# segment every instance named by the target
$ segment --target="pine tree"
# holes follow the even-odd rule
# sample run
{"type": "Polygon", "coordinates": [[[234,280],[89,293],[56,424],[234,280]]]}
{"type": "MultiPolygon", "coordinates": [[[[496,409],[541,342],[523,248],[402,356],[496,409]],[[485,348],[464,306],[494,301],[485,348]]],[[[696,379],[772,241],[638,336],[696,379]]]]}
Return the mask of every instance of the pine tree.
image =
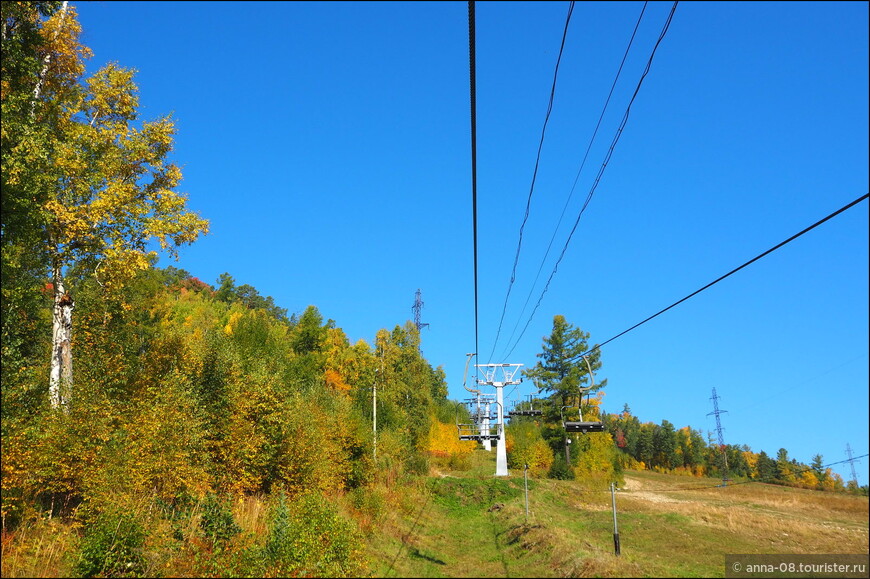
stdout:
{"type": "MultiPolygon", "coordinates": [[[[580,408],[582,403],[581,396],[581,388],[590,392],[598,391],[606,385],[606,379],[593,384],[594,378],[588,373],[597,371],[601,366],[599,349],[586,354],[589,349],[588,342],[589,334],[567,322],[563,315],[555,315],[553,321],[553,327],[549,337],[544,337],[541,352],[536,356],[540,359],[534,367],[523,372],[524,376],[534,380],[540,392],[549,392],[555,408],[573,407],[580,408]]],[[[571,465],[568,437],[563,436],[566,465],[571,465]]],[[[549,417],[554,420],[557,415],[549,417]]]]}

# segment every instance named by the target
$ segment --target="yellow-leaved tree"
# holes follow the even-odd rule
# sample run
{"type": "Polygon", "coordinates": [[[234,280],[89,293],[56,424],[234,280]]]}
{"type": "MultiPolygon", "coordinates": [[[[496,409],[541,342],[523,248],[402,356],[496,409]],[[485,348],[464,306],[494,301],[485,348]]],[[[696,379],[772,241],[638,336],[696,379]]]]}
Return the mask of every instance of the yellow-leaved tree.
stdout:
{"type": "Polygon", "coordinates": [[[108,292],[120,287],[138,271],[147,268],[155,252],[148,249],[154,241],[170,255],[176,256],[176,248],[207,232],[208,222],[187,209],[186,196],[176,190],[181,178],[181,170],[167,159],[172,150],[175,127],[169,116],[145,123],[137,121],[138,89],[133,80],[134,72],[110,63],[85,80],[84,61],[91,52],[79,42],[80,27],[73,8],[65,6],[41,27],[43,42],[40,56],[44,66],[33,95],[32,121],[47,129],[22,138],[7,159],[9,179],[14,186],[16,179],[36,178],[42,204],[38,227],[45,245],[54,298],[52,353],[48,395],[53,408],[67,407],[72,397],[72,314],[74,302],[64,283],[71,267],[94,276],[108,292]]]}

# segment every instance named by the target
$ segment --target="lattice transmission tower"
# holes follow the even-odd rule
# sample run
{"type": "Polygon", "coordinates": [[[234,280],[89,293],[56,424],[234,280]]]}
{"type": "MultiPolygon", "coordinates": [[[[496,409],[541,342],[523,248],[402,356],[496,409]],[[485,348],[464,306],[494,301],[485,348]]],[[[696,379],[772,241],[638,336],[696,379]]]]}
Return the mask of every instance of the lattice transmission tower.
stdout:
{"type": "Polygon", "coordinates": [[[412,310],[414,314],[414,323],[419,332],[423,328],[430,325],[427,323],[422,323],[421,318],[421,312],[424,304],[422,300],[421,294],[421,290],[418,288],[415,294],[415,300],[413,305],[412,310]]]}
{"type": "Polygon", "coordinates": [[[718,438],[718,442],[722,458],[722,486],[727,486],[728,476],[727,454],[723,434],[723,429],[721,425],[720,414],[727,413],[727,410],[720,410],[718,406],[718,398],[715,387],[712,390],[713,395],[711,398],[713,402],[714,411],[706,415],[708,416],[715,415],[718,438]]]}
{"type": "Polygon", "coordinates": [[[850,465],[851,470],[852,480],[855,481],[855,486],[858,486],[857,476],[854,465],[855,460],[852,455],[852,450],[848,442],[846,448],[847,459],[850,465]]]}

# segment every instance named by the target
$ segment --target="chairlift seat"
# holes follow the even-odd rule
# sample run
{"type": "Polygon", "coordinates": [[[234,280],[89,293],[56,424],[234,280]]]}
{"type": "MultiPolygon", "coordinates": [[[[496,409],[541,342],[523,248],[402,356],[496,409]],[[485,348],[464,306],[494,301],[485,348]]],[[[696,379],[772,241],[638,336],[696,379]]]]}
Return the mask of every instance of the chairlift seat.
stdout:
{"type": "Polygon", "coordinates": [[[542,410],[518,410],[516,411],[510,411],[507,416],[542,416],[542,410]]]}
{"type": "Polygon", "coordinates": [[[472,416],[472,419],[476,425],[484,424],[487,419],[492,423],[495,423],[498,419],[497,415],[492,415],[488,416],[485,415],[481,416],[472,416]]]}
{"type": "Polygon", "coordinates": [[[459,434],[459,440],[466,441],[468,440],[480,442],[489,440],[491,441],[498,440],[499,436],[492,434],[488,435],[474,434],[459,434]]]}
{"type": "Polygon", "coordinates": [[[597,422],[577,421],[575,422],[564,422],[564,427],[566,432],[579,432],[583,433],[600,432],[604,432],[604,424],[601,422],[597,422]]]}
{"type": "Polygon", "coordinates": [[[499,429],[490,428],[488,432],[481,433],[479,425],[473,424],[457,424],[458,435],[460,440],[468,440],[480,442],[490,440],[498,440],[500,436],[498,432],[499,429]]]}

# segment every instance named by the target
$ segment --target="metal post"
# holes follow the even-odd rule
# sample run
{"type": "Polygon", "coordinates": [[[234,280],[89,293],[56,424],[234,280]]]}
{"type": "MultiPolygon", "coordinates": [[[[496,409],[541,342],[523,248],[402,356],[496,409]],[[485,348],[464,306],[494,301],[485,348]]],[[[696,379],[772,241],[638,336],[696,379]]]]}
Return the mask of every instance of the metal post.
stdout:
{"type": "Polygon", "coordinates": [[[527,463],[524,466],[524,477],[525,499],[525,506],[526,522],[528,522],[529,512],[528,484],[527,472],[529,467],[527,463]]]}
{"type": "Polygon", "coordinates": [[[377,377],[373,384],[373,450],[373,457],[376,463],[377,457],[377,443],[376,422],[377,418],[376,407],[377,381],[378,377],[377,377]]]}
{"type": "Polygon", "coordinates": [[[618,529],[617,522],[616,512],[615,495],[615,483],[611,482],[611,487],[612,503],[613,521],[614,529],[613,534],[615,554],[620,556],[620,542],[618,529]]]}
{"type": "Polygon", "coordinates": [[[506,454],[506,435],[504,426],[503,403],[503,388],[504,384],[500,383],[494,383],[496,390],[497,416],[497,423],[498,435],[496,451],[496,471],[495,476],[509,476],[506,454]]]}
{"type": "MultiPolygon", "coordinates": [[[[491,431],[490,416],[491,409],[489,399],[485,403],[485,414],[482,415],[481,426],[481,434],[484,435],[489,436],[491,431]]],[[[483,448],[487,451],[491,451],[491,442],[489,438],[485,438],[482,442],[483,448]]]]}
{"type": "Polygon", "coordinates": [[[383,379],[384,371],[384,356],[383,343],[380,346],[380,368],[375,369],[376,376],[373,385],[373,458],[376,464],[377,458],[377,433],[376,429],[377,417],[376,397],[377,391],[377,384],[380,379],[383,379]]]}
{"type": "Polygon", "coordinates": [[[566,432],[564,445],[565,451],[565,458],[567,467],[571,468],[570,449],[571,439],[566,432]]]}

